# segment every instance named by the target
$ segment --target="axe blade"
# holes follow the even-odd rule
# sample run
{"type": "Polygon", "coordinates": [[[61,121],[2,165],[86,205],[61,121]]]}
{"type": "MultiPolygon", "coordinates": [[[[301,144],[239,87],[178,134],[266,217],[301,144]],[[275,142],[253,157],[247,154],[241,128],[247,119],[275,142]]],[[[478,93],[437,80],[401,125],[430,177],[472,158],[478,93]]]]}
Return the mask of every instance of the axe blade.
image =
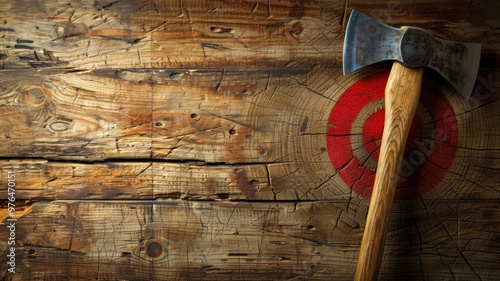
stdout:
{"type": "Polygon", "coordinates": [[[344,42],[343,59],[343,68],[344,76],[356,70],[374,63],[387,60],[396,60],[401,61],[402,59],[399,47],[403,34],[401,30],[379,22],[355,10],[352,10],[347,26],[344,42]]]}
{"type": "Polygon", "coordinates": [[[470,97],[474,88],[479,68],[481,52],[481,44],[456,42],[440,39],[433,37],[433,50],[428,62],[425,66],[432,68],[446,78],[457,92],[466,99],[470,97]]]}
{"type": "Polygon", "coordinates": [[[347,26],[344,43],[343,58],[343,68],[344,76],[358,69],[381,61],[396,60],[408,67],[414,68],[419,67],[429,67],[435,70],[447,80],[457,92],[461,94],[465,99],[469,98],[474,87],[479,66],[481,49],[481,44],[456,42],[439,39],[426,32],[412,28],[396,28],[377,21],[359,12],[352,10],[347,26]]]}

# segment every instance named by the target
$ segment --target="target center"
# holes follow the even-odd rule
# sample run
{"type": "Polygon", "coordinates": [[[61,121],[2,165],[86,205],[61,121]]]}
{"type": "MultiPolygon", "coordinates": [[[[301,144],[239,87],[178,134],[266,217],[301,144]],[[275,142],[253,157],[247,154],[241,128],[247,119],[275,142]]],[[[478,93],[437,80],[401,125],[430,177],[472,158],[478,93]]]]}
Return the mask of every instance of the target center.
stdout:
{"type": "MultiPolygon", "coordinates": [[[[389,74],[388,70],[361,78],[346,89],[333,108],[330,114],[326,139],[328,153],[332,164],[346,185],[362,196],[367,197],[371,195],[379,153],[384,125],[384,92],[389,74]]],[[[450,167],[454,160],[458,139],[457,125],[453,108],[446,98],[428,83],[423,83],[420,103],[412,123],[406,144],[401,173],[399,177],[396,193],[396,198],[412,198],[423,194],[439,185],[450,167]]]]}
{"type": "MultiPolygon", "coordinates": [[[[377,162],[379,158],[379,153],[383,131],[384,125],[384,120],[385,110],[381,109],[366,119],[365,123],[363,125],[363,129],[362,134],[363,138],[363,142],[366,152],[377,162]]],[[[407,141],[405,148],[405,155],[418,148],[419,144],[423,138],[422,118],[416,114],[411,125],[407,141]]]]}

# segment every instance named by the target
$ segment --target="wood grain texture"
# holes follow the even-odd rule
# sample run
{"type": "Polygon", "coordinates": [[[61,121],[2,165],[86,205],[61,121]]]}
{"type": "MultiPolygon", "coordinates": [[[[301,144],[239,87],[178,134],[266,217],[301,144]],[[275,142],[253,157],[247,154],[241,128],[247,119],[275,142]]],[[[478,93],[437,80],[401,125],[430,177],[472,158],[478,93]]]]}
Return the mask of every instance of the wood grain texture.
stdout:
{"type": "Polygon", "coordinates": [[[329,67],[341,65],[342,53],[342,29],[346,23],[346,12],[354,8],[386,23],[397,26],[408,24],[436,32],[436,36],[453,40],[477,42],[483,43],[483,57],[496,60],[495,52],[499,46],[498,36],[488,36],[498,28],[496,13],[499,4],[494,1],[480,1],[464,2],[460,0],[441,2],[430,0],[416,4],[412,1],[373,1],[369,3],[361,1],[349,1],[347,5],[342,1],[239,1],[234,3],[180,0],[172,1],[112,0],[98,1],[81,0],[76,2],[52,1],[41,1],[27,8],[23,1],[6,1],[0,10],[5,19],[0,27],[3,35],[1,56],[3,68],[66,67],[83,69],[106,68],[251,68],[255,69],[311,67],[318,65],[329,67]]]}
{"type": "Polygon", "coordinates": [[[4,15],[10,15],[3,24],[4,68],[58,67],[95,68],[198,68],[216,67],[279,68],[294,66],[310,67],[316,64],[338,65],[342,55],[340,33],[339,23],[343,10],[343,1],[325,1],[301,3],[289,0],[276,2],[270,1],[241,1],[229,3],[218,1],[149,1],[135,0],[117,1],[107,0],[98,2],[85,0],[76,2],[42,1],[28,7],[21,1],[17,2],[6,1],[0,11],[4,15]]]}
{"type": "MultiPolygon", "coordinates": [[[[450,102],[456,117],[458,140],[452,165],[446,170],[436,164],[430,171],[420,171],[416,181],[425,182],[436,170],[446,175],[435,188],[411,200],[395,200],[380,277],[384,280],[495,280],[499,275],[499,248],[498,205],[500,198],[500,127],[498,6],[495,1],[388,1],[308,1],[162,1],[125,0],[123,1],[0,1],[0,199],[0,280],[28,280],[352,280],[369,202],[350,188],[333,168],[326,144],[328,116],[345,91],[358,80],[389,69],[386,63],[343,77],[341,67],[344,24],[352,8],[397,26],[405,24],[432,30],[440,38],[483,43],[481,68],[473,95],[468,101],[462,100],[436,73],[424,72],[424,81],[450,102]],[[8,273],[8,193],[8,171],[16,172],[16,274],[8,273]]],[[[433,122],[425,119],[422,127],[425,137],[437,142],[433,122]]],[[[353,147],[362,147],[362,138],[353,138],[353,147]]],[[[354,133],[362,131],[363,124],[355,123],[354,133]]]]}
{"type": "MultiPolygon", "coordinates": [[[[41,202],[33,206],[33,210],[18,222],[19,252],[18,274],[10,276],[15,280],[39,276],[40,270],[51,268],[50,273],[53,278],[86,279],[108,279],[119,278],[145,280],[154,279],[207,280],[234,278],[241,280],[269,280],[269,276],[279,279],[300,278],[311,280],[352,280],[366,209],[364,204],[341,202],[296,203],[200,202],[178,201],[168,202],[64,201],[41,202]],[[326,215],[333,220],[324,220],[326,215]]],[[[380,279],[436,280],[455,276],[457,280],[493,280],[499,274],[494,251],[483,251],[484,247],[499,247],[498,231],[491,219],[498,216],[497,201],[462,201],[458,204],[449,201],[423,200],[419,201],[397,201],[394,207],[396,216],[392,216],[388,246],[380,279]],[[479,236],[475,230],[484,229],[479,236]]],[[[6,228],[1,228],[0,233],[7,236],[6,228]]]]}
{"type": "MultiPolygon", "coordinates": [[[[338,176],[323,148],[327,117],[324,113],[351,83],[374,71],[368,70],[351,77],[338,76],[339,70],[319,69],[313,73],[299,74],[291,78],[277,76],[273,90],[263,91],[249,102],[244,99],[241,112],[263,112],[258,119],[251,113],[231,117],[236,103],[230,102],[231,106],[217,107],[219,118],[208,112],[183,110],[177,115],[168,112],[178,110],[178,105],[159,113],[155,123],[139,127],[150,135],[157,134],[150,150],[158,151],[153,158],[122,159],[105,146],[91,148],[102,158],[85,158],[85,151],[75,149],[73,154],[44,156],[43,150],[25,154],[23,159],[17,160],[12,150],[20,149],[23,145],[11,146],[11,156],[1,161],[1,181],[6,184],[8,171],[16,170],[19,207],[19,232],[28,231],[35,220],[49,228],[38,227],[40,237],[52,236],[57,227],[49,227],[56,218],[67,215],[68,210],[42,215],[36,209],[64,205],[90,204],[82,214],[92,210],[100,214],[87,218],[89,224],[101,224],[112,217],[123,219],[122,228],[107,226],[108,231],[114,230],[119,240],[138,236],[129,232],[135,225],[119,211],[131,202],[140,209],[133,214],[145,214],[154,205],[177,206],[183,210],[162,217],[174,219],[178,222],[163,221],[161,227],[183,232],[173,235],[187,239],[179,250],[192,256],[206,255],[210,263],[199,263],[194,268],[185,253],[176,258],[168,268],[153,261],[120,262],[122,258],[133,260],[132,251],[136,244],[110,250],[102,237],[93,254],[58,249],[63,238],[33,241],[20,234],[19,239],[24,248],[19,256],[20,268],[48,268],[57,263],[63,269],[49,270],[52,276],[72,276],[79,279],[89,274],[100,279],[108,279],[123,272],[141,279],[148,279],[149,274],[184,279],[240,278],[253,281],[256,275],[264,281],[271,275],[290,277],[299,276],[311,280],[324,280],[333,276],[340,280],[352,280],[368,206],[368,202],[351,191],[338,176]],[[258,218],[253,209],[270,208],[282,203],[265,201],[294,200],[285,204],[292,208],[297,204],[307,209],[311,217],[301,220],[302,227],[311,233],[308,239],[321,241],[329,246],[310,246],[331,254],[320,265],[308,264],[296,272],[297,258],[292,258],[289,267],[275,267],[276,251],[262,261],[240,256],[241,245],[221,240],[219,247],[224,253],[213,256],[207,250],[191,249],[196,240],[185,233],[198,232],[205,236],[215,236],[218,230],[199,226],[191,230],[192,220],[182,216],[178,212],[192,212],[201,204],[207,208],[216,208],[221,204],[230,204],[250,221],[258,218]],[[246,127],[255,127],[250,138],[242,138],[251,143],[264,137],[269,139],[266,147],[270,158],[256,161],[246,149],[242,149],[249,156],[231,164],[232,153],[208,154],[227,162],[206,162],[203,157],[192,159],[181,154],[164,154],[159,144],[178,134],[191,136],[191,132],[200,136],[185,143],[186,152],[206,143],[216,145],[217,135],[231,137],[237,135],[246,127]],[[227,124],[212,135],[186,126],[181,122],[204,122],[202,126],[213,128],[227,124]],[[317,108],[308,112],[307,128],[304,124],[304,116],[292,116],[304,111],[301,107],[317,108]],[[104,262],[97,252],[105,252],[118,258],[104,262]],[[318,97],[291,102],[287,95],[318,97]],[[252,202],[245,211],[232,199],[252,202]],[[182,117],[165,127],[169,115],[182,117]],[[308,89],[300,87],[296,80],[304,82],[308,89]],[[322,273],[308,274],[324,267],[322,273]],[[248,108],[249,103],[263,106],[248,108]],[[38,252],[43,258],[32,258],[38,252]],[[195,119],[191,117],[192,112],[199,114],[195,119]],[[229,264],[222,255],[233,261],[229,264]],[[243,259],[246,267],[240,268],[243,259]],[[292,147],[303,147],[303,151],[292,147]]],[[[380,277],[385,279],[436,280],[457,276],[465,280],[493,280],[497,273],[487,265],[495,263],[498,244],[495,212],[490,208],[499,202],[498,169],[496,123],[483,124],[476,118],[498,120],[498,98],[491,96],[483,100],[462,101],[453,95],[448,85],[437,85],[454,102],[460,126],[461,143],[457,153],[457,159],[443,182],[419,200],[396,201],[389,229],[387,245],[380,277]],[[488,141],[477,143],[475,134],[487,131],[488,141]],[[473,217],[463,217],[478,204],[484,204],[473,217]]],[[[165,104],[190,103],[189,92],[172,93],[172,103],[166,95],[159,101],[165,104]],[[185,99],[176,100],[179,94],[185,99]]],[[[234,221],[234,228],[247,228],[250,232],[261,226],[239,219],[234,221]]],[[[260,76],[255,72],[251,72],[256,84],[267,84],[269,75],[267,71],[260,76]]],[[[244,72],[232,77],[226,73],[225,82],[249,79],[244,72]]],[[[106,115],[113,111],[95,110],[94,118],[110,120],[106,115]]],[[[58,138],[67,142],[61,147],[76,147],[74,138],[58,138]]],[[[213,81],[220,81],[221,72],[208,72],[213,81]]],[[[289,231],[293,223],[279,224],[280,231],[289,231]]],[[[134,110],[146,112],[152,105],[145,103],[134,110]]],[[[36,272],[23,272],[13,277],[38,276],[36,272]]],[[[71,227],[63,232],[71,242],[74,231],[71,227]]],[[[13,128],[39,126],[24,121],[13,128]]],[[[96,105],[103,96],[89,93],[87,99],[96,98],[96,105]]],[[[254,255],[263,257],[262,247],[254,248],[254,255]]],[[[19,114],[12,114],[10,123],[21,119],[19,114]]],[[[208,240],[200,240],[197,247],[207,247],[208,240]]],[[[314,259],[301,251],[302,261],[314,259]]],[[[197,97],[188,109],[198,109],[197,97]]],[[[119,137],[123,134],[118,128],[110,137],[119,137]]],[[[3,140],[22,144],[23,138],[3,140]]],[[[283,236],[285,246],[290,243],[291,236],[283,236]]],[[[244,240],[250,239],[251,235],[243,231],[244,240]]],[[[292,244],[303,252],[303,244],[292,244]]],[[[220,220],[219,215],[214,215],[209,220],[220,220]]],[[[288,216],[279,210],[275,216],[288,216]]],[[[275,235],[266,232],[271,242],[275,235]]],[[[225,100],[233,96],[225,92],[225,100]]],[[[286,255],[283,264],[291,260],[286,255]]],[[[6,199],[6,189],[1,195],[6,199]]],[[[222,82],[219,91],[225,88],[222,82]]],[[[431,83],[427,77],[424,82],[431,83]]]]}
{"type": "Polygon", "coordinates": [[[355,280],[377,280],[383,255],[386,238],[398,177],[401,171],[405,147],[412,122],[419,103],[423,73],[423,68],[414,69],[408,68],[399,63],[394,61],[385,90],[385,114],[384,129],[382,137],[376,175],[367,218],[355,275],[355,280]]]}
{"type": "MultiPolygon", "coordinates": [[[[270,176],[277,200],[290,200],[332,198],[348,199],[353,196],[332,167],[326,151],[325,136],[329,111],[348,86],[361,77],[374,73],[372,69],[346,77],[339,76],[340,70],[319,69],[310,73],[298,72],[293,73],[261,71],[204,71],[178,74],[178,80],[170,78],[176,71],[161,73],[144,71],[128,72],[51,73],[41,77],[39,72],[4,72],[1,118],[2,122],[1,153],[4,158],[41,158],[53,161],[73,161],[86,163],[126,161],[135,159],[147,166],[156,161],[176,162],[185,161],[200,165],[214,165],[261,164],[270,176]],[[147,81],[152,74],[156,82],[147,81]]],[[[430,191],[430,197],[443,198],[498,198],[498,143],[498,109],[497,87],[491,92],[478,81],[478,92],[468,101],[461,100],[446,84],[435,83],[433,76],[425,78],[423,83],[430,83],[442,91],[453,104],[456,113],[460,138],[454,162],[440,188],[430,191]],[[482,135],[485,140],[477,141],[477,135],[482,135]]],[[[483,70],[480,75],[486,82],[500,79],[498,71],[483,70]]],[[[431,123],[423,128],[431,135],[433,128],[431,123]]]]}

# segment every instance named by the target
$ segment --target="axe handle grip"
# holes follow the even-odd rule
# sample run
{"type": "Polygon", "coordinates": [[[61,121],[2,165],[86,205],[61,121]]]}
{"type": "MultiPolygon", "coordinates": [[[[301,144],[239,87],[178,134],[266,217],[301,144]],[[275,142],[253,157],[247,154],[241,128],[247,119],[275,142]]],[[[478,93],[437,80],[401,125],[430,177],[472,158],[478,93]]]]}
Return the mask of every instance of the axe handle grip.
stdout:
{"type": "Polygon", "coordinates": [[[387,234],[389,220],[394,198],[397,181],[400,171],[406,143],[410,127],[418,105],[423,72],[423,68],[414,69],[408,68],[394,61],[385,90],[385,121],[374,187],[372,193],[355,276],[355,280],[360,281],[377,280],[387,234]]]}

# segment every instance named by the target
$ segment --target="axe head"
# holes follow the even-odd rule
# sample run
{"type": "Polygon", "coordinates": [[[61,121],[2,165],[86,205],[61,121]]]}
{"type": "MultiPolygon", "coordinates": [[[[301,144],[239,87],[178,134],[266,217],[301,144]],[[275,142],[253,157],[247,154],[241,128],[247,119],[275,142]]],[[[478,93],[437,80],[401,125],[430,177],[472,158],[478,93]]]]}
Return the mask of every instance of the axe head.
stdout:
{"type": "Polygon", "coordinates": [[[380,61],[395,60],[410,68],[425,67],[430,67],[447,79],[457,92],[461,94],[465,99],[469,98],[473,89],[478,71],[480,59],[481,44],[455,42],[439,39],[424,31],[413,28],[395,28],[379,22],[363,14],[353,10],[348,21],[344,44],[343,57],[343,70],[345,75],[360,68],[380,61]]]}

